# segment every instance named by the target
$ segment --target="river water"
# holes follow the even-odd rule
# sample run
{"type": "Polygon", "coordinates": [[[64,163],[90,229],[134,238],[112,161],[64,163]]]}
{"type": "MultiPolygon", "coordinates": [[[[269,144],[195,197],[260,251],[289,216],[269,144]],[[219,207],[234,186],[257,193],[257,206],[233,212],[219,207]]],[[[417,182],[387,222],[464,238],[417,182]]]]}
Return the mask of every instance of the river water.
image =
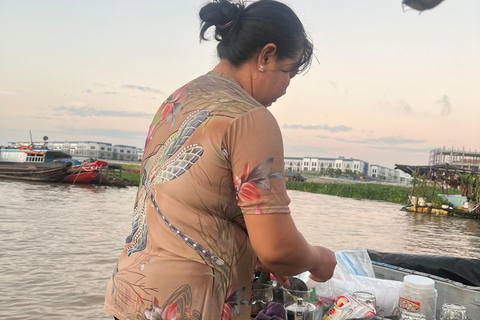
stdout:
{"type": "MultiPolygon", "coordinates": [[[[131,215],[136,188],[119,188],[58,184],[34,183],[0,180],[0,319],[14,320],[19,319],[112,319],[102,309],[104,291],[124,243],[124,239],[131,231],[131,215]]],[[[298,228],[311,243],[325,246],[337,250],[361,247],[386,252],[437,254],[480,259],[480,221],[401,212],[399,205],[382,202],[357,200],[294,191],[290,191],[292,214],[298,228]]]]}

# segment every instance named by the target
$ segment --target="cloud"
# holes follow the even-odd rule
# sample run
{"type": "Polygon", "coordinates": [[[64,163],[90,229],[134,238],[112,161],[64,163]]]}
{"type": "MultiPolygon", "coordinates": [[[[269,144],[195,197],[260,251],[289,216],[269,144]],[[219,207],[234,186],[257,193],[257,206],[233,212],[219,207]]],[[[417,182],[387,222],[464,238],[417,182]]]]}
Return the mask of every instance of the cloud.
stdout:
{"type": "Polygon", "coordinates": [[[39,119],[45,119],[49,120],[53,119],[51,117],[43,116],[32,116],[32,118],[39,119]]]}
{"type": "Polygon", "coordinates": [[[116,92],[106,91],[105,92],[101,92],[101,94],[112,95],[118,94],[116,92]]]}
{"type": "Polygon", "coordinates": [[[352,130],[352,128],[342,125],[331,127],[328,125],[298,125],[294,124],[290,125],[285,124],[281,126],[283,127],[282,128],[287,129],[291,129],[312,130],[324,130],[332,132],[347,132],[352,130]]]}
{"type": "Polygon", "coordinates": [[[149,119],[153,117],[153,114],[148,113],[136,112],[130,112],[115,110],[105,110],[97,109],[86,107],[66,107],[62,106],[60,107],[55,107],[54,110],[58,111],[72,115],[84,117],[90,116],[99,117],[104,117],[108,116],[113,117],[122,117],[143,118],[147,118],[149,119]]]}
{"type": "Polygon", "coordinates": [[[122,88],[134,90],[138,90],[146,92],[151,92],[161,94],[163,94],[163,92],[159,90],[154,89],[150,87],[139,86],[135,85],[125,85],[120,88],[122,88]]]}
{"type": "Polygon", "coordinates": [[[146,138],[147,132],[145,131],[132,131],[115,129],[95,128],[80,129],[70,128],[65,128],[61,133],[67,134],[70,136],[79,136],[86,137],[84,136],[99,137],[103,137],[123,139],[142,139],[146,138]]]}
{"type": "Polygon", "coordinates": [[[409,114],[413,114],[413,111],[410,105],[404,101],[402,99],[401,104],[403,108],[404,113],[409,114]]]}
{"type": "Polygon", "coordinates": [[[441,106],[441,114],[442,116],[446,116],[450,114],[451,112],[452,106],[449,100],[451,99],[446,95],[443,95],[442,99],[436,103],[439,103],[441,106]]]}
{"type": "Polygon", "coordinates": [[[89,89],[85,90],[81,92],[84,93],[90,94],[93,92],[89,89]]]}
{"type": "Polygon", "coordinates": [[[384,137],[373,139],[353,140],[340,138],[336,138],[325,136],[318,135],[317,137],[327,139],[331,139],[342,142],[360,144],[382,144],[393,145],[410,144],[414,144],[425,143],[426,141],[424,140],[406,139],[399,137],[384,137]]]}

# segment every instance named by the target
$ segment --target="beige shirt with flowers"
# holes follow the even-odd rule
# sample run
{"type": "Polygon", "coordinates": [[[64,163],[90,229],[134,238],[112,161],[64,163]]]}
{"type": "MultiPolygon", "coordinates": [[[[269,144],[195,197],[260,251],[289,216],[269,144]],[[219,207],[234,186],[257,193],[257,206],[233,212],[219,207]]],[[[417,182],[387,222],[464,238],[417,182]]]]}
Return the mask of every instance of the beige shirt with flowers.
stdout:
{"type": "Polygon", "coordinates": [[[199,319],[210,320],[249,319],[252,279],[256,257],[251,247],[242,214],[290,214],[283,175],[283,148],[280,130],[272,114],[233,82],[218,76],[206,75],[198,78],[179,89],[162,104],[151,125],[146,142],[141,178],[133,213],[132,231],[126,240],[126,244],[106,290],[105,309],[112,315],[120,319],[199,319]]]}

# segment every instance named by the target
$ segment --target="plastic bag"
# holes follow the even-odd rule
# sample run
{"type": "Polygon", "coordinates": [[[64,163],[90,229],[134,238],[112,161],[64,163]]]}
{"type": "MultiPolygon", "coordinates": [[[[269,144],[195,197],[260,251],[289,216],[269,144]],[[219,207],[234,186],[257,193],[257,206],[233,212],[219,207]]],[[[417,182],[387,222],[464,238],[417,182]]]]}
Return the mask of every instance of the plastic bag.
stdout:
{"type": "Polygon", "coordinates": [[[400,281],[388,280],[365,277],[354,275],[349,275],[344,279],[337,279],[333,278],[329,280],[334,288],[334,292],[342,292],[347,291],[351,293],[358,291],[362,291],[371,293],[376,297],[377,313],[381,313],[387,316],[398,315],[398,305],[400,288],[403,283],[400,281]]]}
{"type": "Polygon", "coordinates": [[[375,278],[375,274],[373,269],[372,262],[365,248],[358,248],[352,249],[339,251],[335,253],[337,261],[337,265],[335,269],[336,276],[341,276],[345,274],[363,276],[368,277],[375,278]]]}
{"type": "Polygon", "coordinates": [[[377,303],[377,312],[389,316],[398,314],[398,303],[400,287],[403,282],[399,281],[376,279],[371,260],[366,249],[361,248],[345,250],[336,252],[337,265],[332,278],[326,282],[317,284],[315,292],[319,301],[322,301],[324,306],[328,306],[340,296],[348,292],[352,294],[357,291],[364,291],[375,295],[377,303]]]}

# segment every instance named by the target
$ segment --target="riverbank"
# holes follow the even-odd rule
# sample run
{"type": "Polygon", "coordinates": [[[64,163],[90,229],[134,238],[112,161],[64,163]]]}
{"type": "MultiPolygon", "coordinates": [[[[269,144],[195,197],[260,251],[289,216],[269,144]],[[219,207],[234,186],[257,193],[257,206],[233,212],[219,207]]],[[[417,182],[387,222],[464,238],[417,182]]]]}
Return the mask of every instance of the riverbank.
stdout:
{"type": "Polygon", "coordinates": [[[342,183],[330,181],[326,183],[288,181],[286,183],[288,190],[293,190],[314,193],[344,197],[357,199],[385,201],[389,202],[406,205],[411,191],[411,187],[400,186],[370,183],[342,183]]]}
{"type": "MultiPolygon", "coordinates": [[[[286,181],[287,190],[294,190],[322,194],[331,195],[356,199],[375,200],[407,205],[408,197],[411,191],[411,187],[381,183],[363,183],[350,180],[329,178],[325,177],[307,177],[307,182],[286,181]]],[[[130,186],[138,186],[140,180],[139,165],[134,164],[130,165],[122,164],[123,168],[122,177],[130,186]]]]}

